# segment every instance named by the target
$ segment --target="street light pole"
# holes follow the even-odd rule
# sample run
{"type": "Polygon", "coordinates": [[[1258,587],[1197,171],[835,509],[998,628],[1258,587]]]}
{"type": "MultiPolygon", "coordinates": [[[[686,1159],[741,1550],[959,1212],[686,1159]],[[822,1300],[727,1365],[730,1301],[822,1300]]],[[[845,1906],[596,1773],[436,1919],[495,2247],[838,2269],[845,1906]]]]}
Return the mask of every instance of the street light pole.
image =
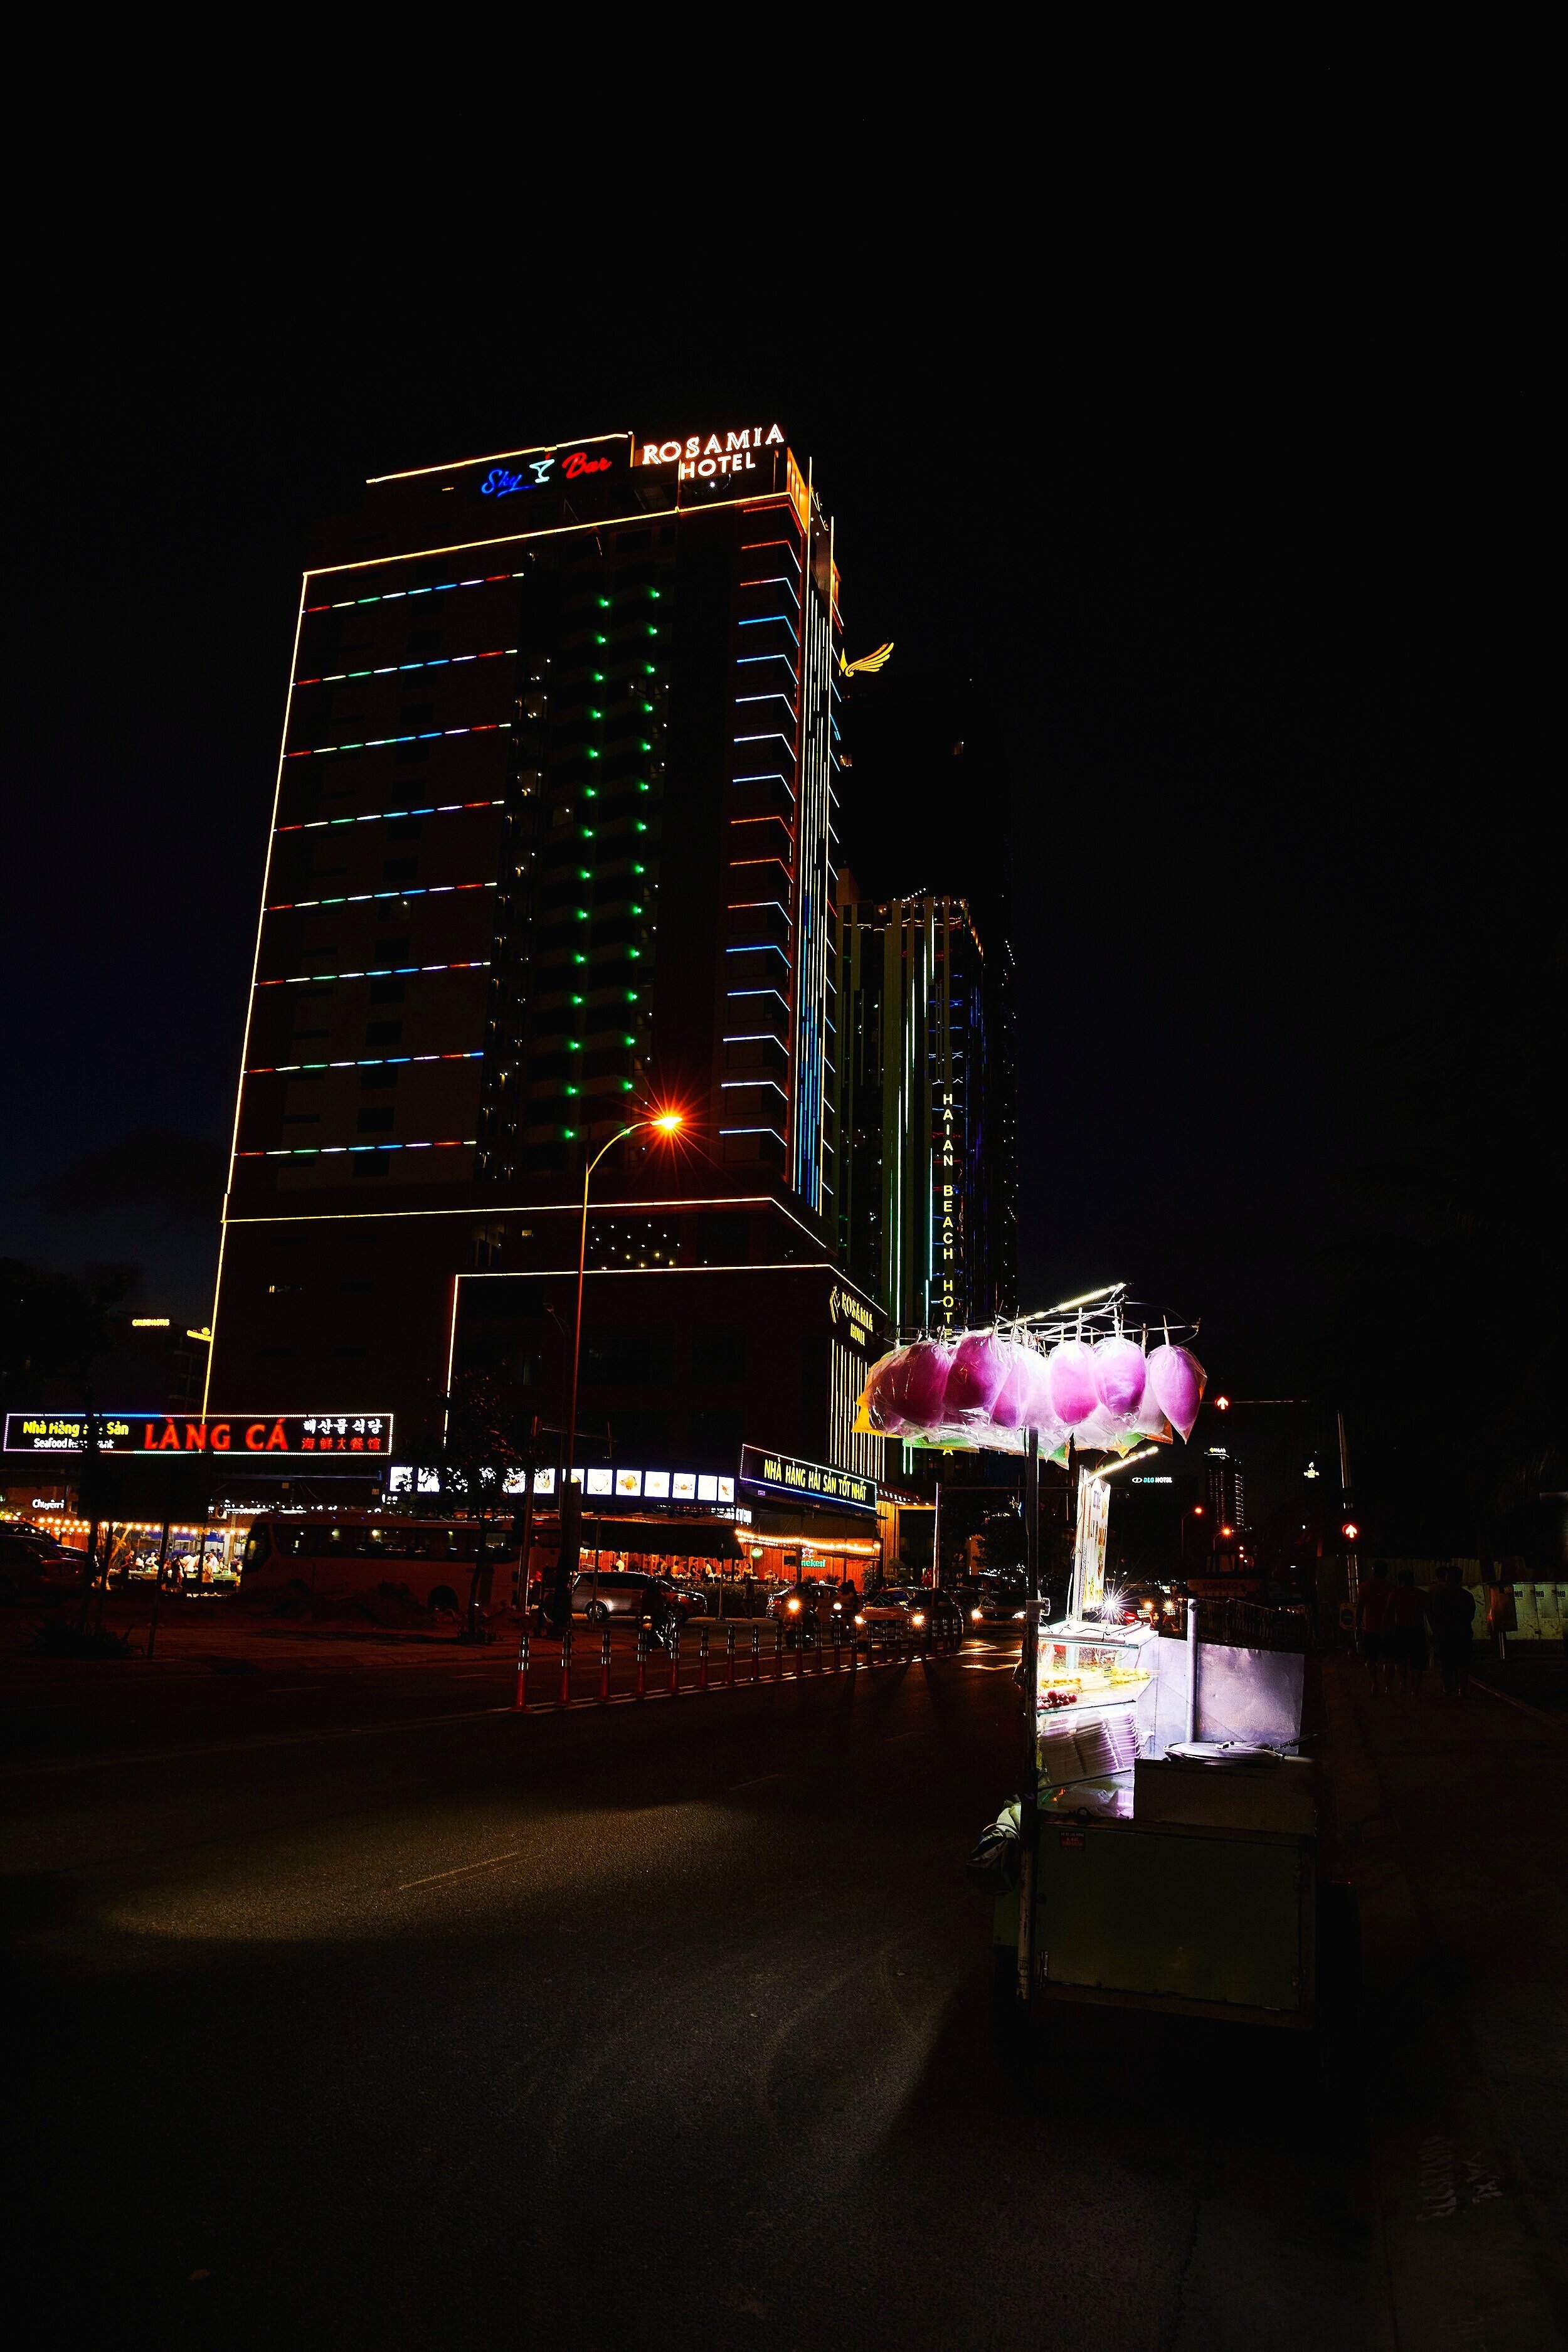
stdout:
{"type": "Polygon", "coordinates": [[[575,1502],[573,1475],[585,1276],[585,1256],[591,1175],[614,1145],[643,1129],[652,1129],[672,1137],[684,1123],[683,1113],[666,1111],[632,1122],[616,1132],[584,1165],[579,1256],[567,1422],[564,1436],[564,1464],[558,1507],[561,1541],[556,1575],[555,1605],[557,1618],[563,1622],[571,1570],[566,1564],[570,1554],[574,1556],[580,1517],[575,1502]]]}
{"type": "MultiPolygon", "coordinates": [[[[1339,1409],[1336,1416],[1342,1486],[1342,1524],[1352,1507],[1350,1454],[1343,1411],[1339,1409]]],[[[1353,1548],[1345,1552],[1347,1594],[1353,1618],[1359,1603],[1359,1562],[1357,1551],[1353,1548]]]]}
{"type": "Polygon", "coordinates": [[[1037,1697],[1040,1584],[1039,1443],[1037,1429],[1029,1429],[1024,1467],[1024,1511],[1026,1591],[1022,1657],[1024,1751],[1019,1808],[1019,1895],[1016,1991],[1021,2007],[1026,2080],[1029,2060],[1029,2026],[1035,1970],[1033,1952],[1038,1834],[1038,1778],[1037,1697]]]}

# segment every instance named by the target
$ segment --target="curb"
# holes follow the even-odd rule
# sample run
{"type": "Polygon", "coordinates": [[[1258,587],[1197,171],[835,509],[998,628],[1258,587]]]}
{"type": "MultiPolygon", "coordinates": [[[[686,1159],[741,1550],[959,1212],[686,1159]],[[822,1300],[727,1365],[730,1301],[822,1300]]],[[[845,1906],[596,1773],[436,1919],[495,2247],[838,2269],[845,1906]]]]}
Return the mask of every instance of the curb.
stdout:
{"type": "Polygon", "coordinates": [[[1510,1694],[1503,1692],[1472,1675],[1470,1679],[1472,1685],[1495,1700],[1516,1709],[1558,1731],[1568,1731],[1568,1717],[1544,1710],[1510,1694]]]}

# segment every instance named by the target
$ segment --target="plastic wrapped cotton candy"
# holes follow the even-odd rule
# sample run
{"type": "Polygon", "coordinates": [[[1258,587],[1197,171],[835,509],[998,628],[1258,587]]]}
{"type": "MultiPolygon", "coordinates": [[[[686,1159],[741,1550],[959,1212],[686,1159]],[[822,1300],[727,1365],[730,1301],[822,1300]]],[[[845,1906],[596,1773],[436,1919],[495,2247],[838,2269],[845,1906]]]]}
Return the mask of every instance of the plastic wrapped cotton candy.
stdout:
{"type": "Polygon", "coordinates": [[[1088,1419],[1099,1402],[1094,1379],[1094,1363],[1090,1349],[1080,1340],[1068,1340],[1053,1350],[1047,1360],[1047,1382],[1050,1403],[1056,1419],[1066,1428],[1074,1429],[1088,1419]]]}
{"type": "Polygon", "coordinates": [[[952,1348],[933,1340],[921,1340],[910,1346],[895,1394],[896,1404],[910,1429],[928,1431],[940,1427],[944,1416],[946,1386],[955,1355],[952,1348]]]}
{"type": "Polygon", "coordinates": [[[1184,1440],[1189,1437],[1197,1417],[1206,1380],[1204,1370],[1188,1349],[1166,1342],[1152,1351],[1148,1360],[1149,1386],[1157,1403],[1184,1440]]]}
{"type": "Polygon", "coordinates": [[[1104,1406],[1097,1404],[1089,1415],[1071,1432],[1078,1451],[1112,1450],[1130,1442],[1131,1433],[1126,1419],[1109,1412],[1104,1406]]]}
{"type": "Polygon", "coordinates": [[[1045,1360],[1037,1350],[1016,1342],[1004,1341],[1005,1365],[1004,1377],[991,1408],[990,1417],[994,1425],[1006,1431],[1030,1426],[1031,1415],[1040,1409],[1049,1410],[1045,1387],[1045,1360]]]}
{"type": "Polygon", "coordinates": [[[1173,1432],[1154,1395],[1152,1381],[1147,1381],[1142,1402],[1128,1425],[1128,1433],[1136,1438],[1151,1439],[1162,1443],[1170,1443],[1173,1432]]]}
{"type": "Polygon", "coordinates": [[[1132,1339],[1118,1335],[1101,1339],[1092,1350],[1094,1384],[1100,1403],[1114,1420],[1129,1424],[1142,1402],[1148,1372],[1142,1350],[1132,1339]]]}
{"type": "Polygon", "coordinates": [[[908,1425],[897,1402],[900,1374],[905,1361],[906,1350],[895,1349],[879,1360],[868,1375],[863,1400],[867,1419],[872,1431],[888,1435],[899,1435],[908,1425]]]}
{"type": "Polygon", "coordinates": [[[945,1417],[951,1422],[974,1416],[987,1419],[1011,1367],[1006,1344],[994,1331],[967,1332],[957,1343],[945,1390],[945,1417]]]}

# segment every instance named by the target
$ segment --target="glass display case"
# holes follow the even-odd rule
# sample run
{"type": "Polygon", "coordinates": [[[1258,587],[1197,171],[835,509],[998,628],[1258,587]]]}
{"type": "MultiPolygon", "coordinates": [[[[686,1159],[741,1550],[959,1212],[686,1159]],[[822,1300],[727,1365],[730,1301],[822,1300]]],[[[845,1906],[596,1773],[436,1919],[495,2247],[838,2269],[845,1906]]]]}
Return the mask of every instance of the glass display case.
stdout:
{"type": "Polygon", "coordinates": [[[1147,1624],[1114,1625],[1089,1620],[1064,1620],[1041,1627],[1038,1640],[1036,1703],[1037,1744],[1041,1805],[1047,1810],[1079,1811],[1117,1818],[1131,1818],[1132,1766],[1153,1739],[1161,1648],[1158,1632],[1147,1624]]]}
{"type": "Polygon", "coordinates": [[[1042,1721],[1068,1710],[1137,1706],[1152,1685],[1158,1661],[1158,1632],[1147,1624],[1110,1625],[1090,1621],[1063,1621],[1042,1627],[1038,1640],[1037,1705],[1042,1721]]]}

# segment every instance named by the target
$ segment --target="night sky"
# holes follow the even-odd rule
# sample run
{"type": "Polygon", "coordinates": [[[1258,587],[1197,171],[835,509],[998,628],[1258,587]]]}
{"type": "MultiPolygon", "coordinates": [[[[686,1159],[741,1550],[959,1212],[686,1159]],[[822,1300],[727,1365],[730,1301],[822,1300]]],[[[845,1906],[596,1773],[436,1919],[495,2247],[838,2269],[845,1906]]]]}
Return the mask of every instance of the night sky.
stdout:
{"type": "Polygon", "coordinates": [[[0,1255],[139,1262],[146,1304],[205,1313],[306,520],[364,475],[598,430],[682,431],[776,415],[837,518],[849,653],[895,641],[888,672],[855,698],[844,849],[868,890],[986,883],[1009,856],[1021,976],[1022,1299],[1027,1308],[1112,1277],[1205,1327],[1200,1351],[1234,1393],[1351,1393],[1374,1419],[1463,1331],[1522,1329],[1563,1296],[1555,1098],[1563,1093],[1562,780],[1530,714],[1550,606],[1537,522],[1538,329],[1454,185],[1421,210],[1395,173],[1373,185],[1331,140],[1319,173],[1278,202],[1177,206],[1026,220],[971,183],[934,234],[931,191],[834,231],[820,278],[774,268],[760,300],[734,229],[688,264],[599,243],[601,268],[525,282],[519,244],[453,261],[428,220],[403,221],[397,252],[368,236],[353,270],[298,268],[261,238],[220,273],[195,226],[134,267],[132,226],[113,231],[80,307],[40,293],[13,478],[0,1255]]]}

